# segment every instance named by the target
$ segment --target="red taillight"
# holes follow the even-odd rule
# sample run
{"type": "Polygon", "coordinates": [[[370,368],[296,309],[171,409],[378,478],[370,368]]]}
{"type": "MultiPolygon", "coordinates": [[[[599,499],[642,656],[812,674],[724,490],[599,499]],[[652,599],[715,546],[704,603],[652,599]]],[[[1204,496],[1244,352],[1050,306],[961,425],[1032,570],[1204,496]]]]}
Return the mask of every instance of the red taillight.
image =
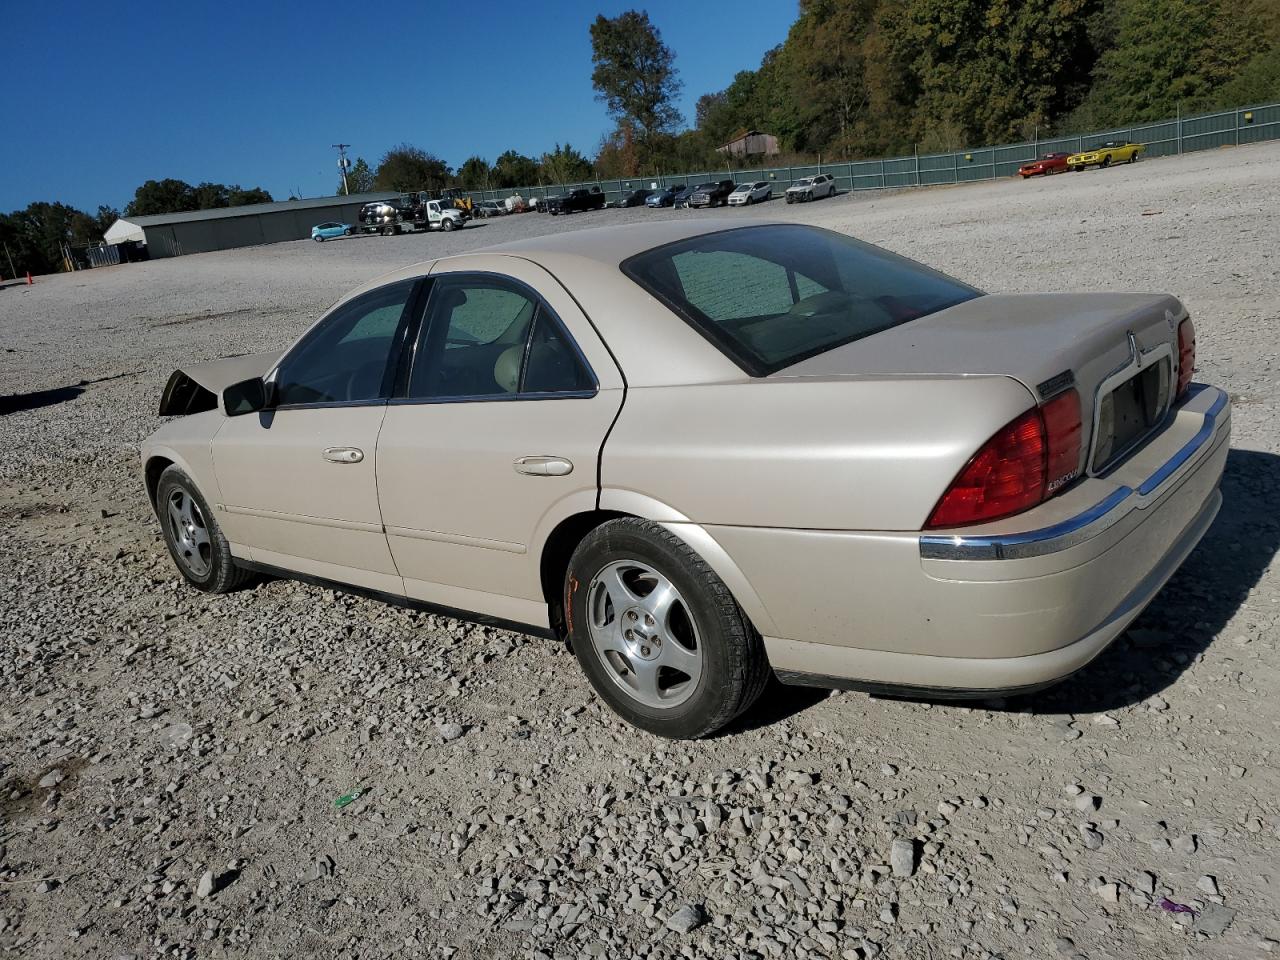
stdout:
{"type": "Polygon", "coordinates": [[[961,526],[1003,518],[1036,506],[1065,487],[1077,476],[1081,447],[1081,421],[1079,395],[1073,388],[1055,397],[1044,406],[1027,411],[995,434],[969,461],[936,505],[926,525],[930,529],[961,526]]]}
{"type": "Polygon", "coordinates": [[[1049,449],[1047,463],[1045,496],[1049,497],[1076,478],[1079,467],[1081,448],[1081,408],[1078,393],[1074,388],[1055,396],[1040,409],[1044,419],[1049,449]]]}
{"type": "Polygon", "coordinates": [[[1185,318],[1178,327],[1179,360],[1177,388],[1176,396],[1181,397],[1190,385],[1195,366],[1196,350],[1196,342],[1194,326],[1190,318],[1185,318]]]}

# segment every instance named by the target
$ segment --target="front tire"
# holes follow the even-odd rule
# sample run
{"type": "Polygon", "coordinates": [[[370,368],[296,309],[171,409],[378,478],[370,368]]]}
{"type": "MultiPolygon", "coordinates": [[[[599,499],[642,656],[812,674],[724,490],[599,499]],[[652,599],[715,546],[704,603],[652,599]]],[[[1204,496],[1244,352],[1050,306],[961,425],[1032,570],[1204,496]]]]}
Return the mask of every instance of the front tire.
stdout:
{"type": "Polygon", "coordinates": [[[656,735],[674,739],[696,739],[716,732],[750,707],[762,692],[770,673],[762,639],[716,573],[682,539],[658,525],[638,518],[619,518],[596,527],[581,542],[571,558],[565,580],[566,622],[575,655],[598,696],[626,721],[656,735]]]}
{"type": "Polygon", "coordinates": [[[155,499],[156,511],[170,555],[183,578],[196,589],[210,593],[226,593],[238,589],[252,578],[251,572],[236,566],[227,541],[221,531],[206,500],[190,478],[177,465],[169,465],[162,474],[157,485],[155,499]]]}
{"type": "Polygon", "coordinates": [[[324,239],[323,236],[318,235],[313,238],[317,243],[323,242],[324,239]]]}

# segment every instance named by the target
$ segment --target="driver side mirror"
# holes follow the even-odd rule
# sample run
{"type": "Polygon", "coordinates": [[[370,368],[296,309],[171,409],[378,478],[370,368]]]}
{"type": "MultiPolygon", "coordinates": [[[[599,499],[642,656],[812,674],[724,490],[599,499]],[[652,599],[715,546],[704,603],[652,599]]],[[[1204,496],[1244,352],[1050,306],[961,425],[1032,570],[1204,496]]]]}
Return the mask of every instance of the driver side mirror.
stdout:
{"type": "Polygon", "coordinates": [[[227,416],[238,416],[264,410],[270,405],[270,389],[261,377],[255,377],[226,387],[222,393],[223,407],[227,416]]]}

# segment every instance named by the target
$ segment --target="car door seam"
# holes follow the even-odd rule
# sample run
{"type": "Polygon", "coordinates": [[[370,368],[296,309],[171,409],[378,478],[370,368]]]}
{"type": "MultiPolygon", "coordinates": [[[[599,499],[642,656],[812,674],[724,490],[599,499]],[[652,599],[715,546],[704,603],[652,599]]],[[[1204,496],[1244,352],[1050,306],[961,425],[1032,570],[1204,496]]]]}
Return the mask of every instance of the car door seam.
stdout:
{"type": "Polygon", "coordinates": [[[373,463],[375,501],[378,512],[379,523],[396,576],[401,580],[402,590],[404,586],[404,578],[399,568],[386,526],[381,501],[381,486],[378,474],[380,460],[379,451],[381,440],[381,433],[384,426],[389,407],[388,403],[384,402],[382,406],[382,414],[375,433],[373,463]]]}
{"type": "Polygon", "coordinates": [[[595,509],[599,511],[602,497],[603,469],[603,457],[606,444],[617,423],[625,404],[629,387],[624,369],[610,345],[581,303],[569,288],[547,267],[529,258],[513,256],[513,259],[523,260],[542,270],[551,277],[573,302],[592,329],[614,363],[622,383],[622,395],[612,421],[601,440],[597,452],[595,509]]]}

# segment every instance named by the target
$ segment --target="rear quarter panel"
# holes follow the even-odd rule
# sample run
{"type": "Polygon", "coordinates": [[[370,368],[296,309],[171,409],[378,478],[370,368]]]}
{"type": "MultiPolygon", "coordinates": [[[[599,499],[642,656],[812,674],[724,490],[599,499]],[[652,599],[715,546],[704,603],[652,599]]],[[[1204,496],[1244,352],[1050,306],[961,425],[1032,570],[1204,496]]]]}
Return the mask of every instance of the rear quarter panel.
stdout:
{"type": "Polygon", "coordinates": [[[955,378],[848,378],[738,381],[730,383],[631,388],[603,453],[601,507],[622,509],[639,498],[650,505],[650,520],[781,528],[870,531],[919,529],[947,486],[971,456],[998,429],[1034,404],[1030,392],[1014,379],[997,376],[955,378]]]}

